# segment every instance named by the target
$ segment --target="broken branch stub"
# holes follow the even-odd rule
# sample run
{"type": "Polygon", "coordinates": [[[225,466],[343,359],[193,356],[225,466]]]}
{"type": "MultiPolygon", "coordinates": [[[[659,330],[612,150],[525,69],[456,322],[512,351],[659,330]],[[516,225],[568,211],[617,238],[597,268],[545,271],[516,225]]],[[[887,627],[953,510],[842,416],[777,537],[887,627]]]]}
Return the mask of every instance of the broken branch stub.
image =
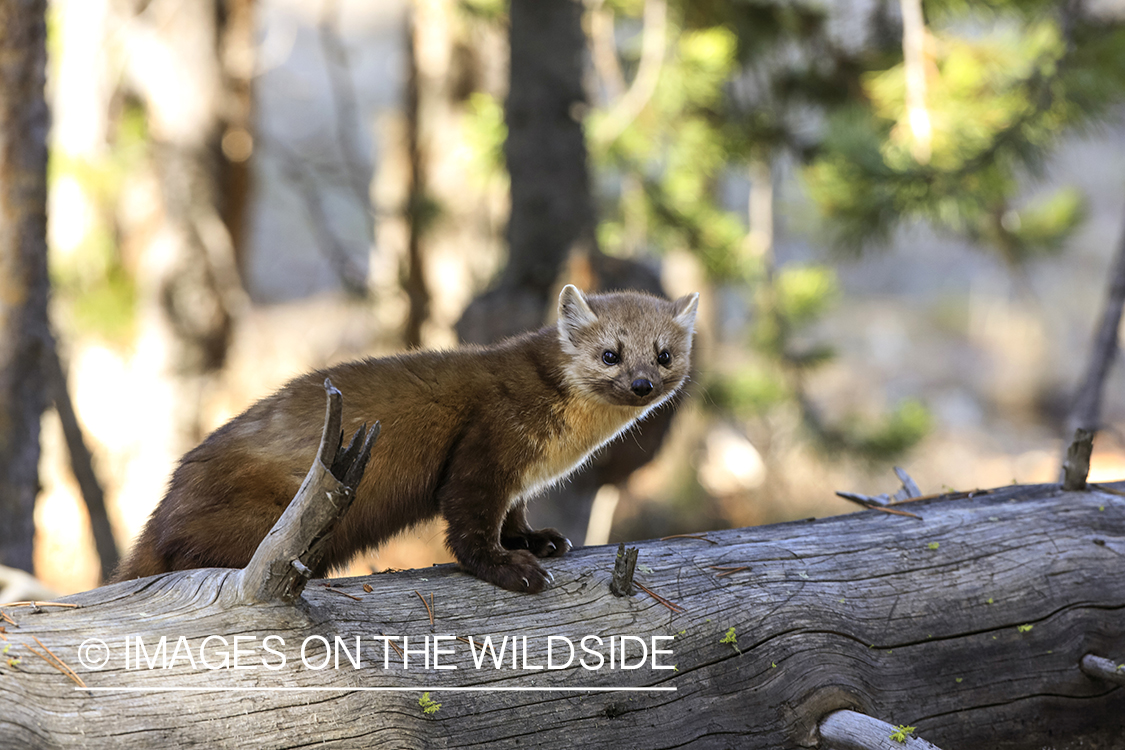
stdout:
{"type": "Polygon", "coordinates": [[[326,378],[325,385],[327,400],[325,422],[317,456],[298,492],[277,522],[259,545],[247,567],[241,571],[238,589],[240,599],[245,603],[292,602],[296,600],[320,564],[335,525],[350,507],[380,430],[378,421],[369,430],[366,424],[356,431],[346,449],[342,449],[342,394],[326,378]]]}
{"type": "Polygon", "coordinates": [[[1082,672],[1091,677],[1120,685],[1125,686],[1125,663],[1119,664],[1111,660],[1091,654],[1086,654],[1081,658],[1080,665],[1082,672]]]}
{"type": "Polygon", "coordinates": [[[1075,430],[1073,441],[1068,448],[1066,460],[1063,465],[1063,489],[1069,491],[1083,490],[1086,486],[1086,480],[1089,473],[1093,442],[1095,431],[1079,428],[1075,430]]]}
{"type": "Polygon", "coordinates": [[[620,543],[617,552],[610,589],[615,596],[620,597],[630,595],[633,591],[632,587],[637,559],[639,552],[637,548],[625,549],[624,543],[620,543]]]}
{"type": "Polygon", "coordinates": [[[886,722],[856,711],[846,709],[833,712],[823,719],[818,728],[825,747],[834,750],[941,750],[937,746],[913,735],[913,727],[896,727],[886,722]]]}

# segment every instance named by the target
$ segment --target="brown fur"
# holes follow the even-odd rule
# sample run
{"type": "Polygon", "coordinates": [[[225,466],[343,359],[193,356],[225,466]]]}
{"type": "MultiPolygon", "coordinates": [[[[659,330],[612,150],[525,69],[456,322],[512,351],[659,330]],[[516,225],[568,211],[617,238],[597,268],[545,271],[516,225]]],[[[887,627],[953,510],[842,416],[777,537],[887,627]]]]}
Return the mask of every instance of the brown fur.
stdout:
{"type": "Polygon", "coordinates": [[[344,431],[349,435],[364,422],[382,421],[382,431],[353,505],[335,530],[319,576],[405,528],[441,513],[448,522],[447,544],[464,570],[509,590],[538,592],[550,578],[535,558],[562,555],[571,544],[553,529],[533,530],[526,519],[526,499],[578,468],[589,455],[679,389],[688,373],[697,295],[670,302],[631,292],[586,297],[572,286],[561,294],[559,324],[487,347],[467,347],[445,352],[423,351],[344,364],[297,378],[222,427],[182,458],[167,492],[116,575],[117,581],[195,567],[243,567],[296,493],[317,451],[324,410],[323,380],[328,376],[344,396],[344,431]],[[632,390],[638,378],[649,380],[653,392],[640,396],[632,390]],[[601,359],[607,349],[618,354],[619,362],[611,367],[601,359]],[[662,350],[671,354],[669,365],[656,361],[662,350]]]}

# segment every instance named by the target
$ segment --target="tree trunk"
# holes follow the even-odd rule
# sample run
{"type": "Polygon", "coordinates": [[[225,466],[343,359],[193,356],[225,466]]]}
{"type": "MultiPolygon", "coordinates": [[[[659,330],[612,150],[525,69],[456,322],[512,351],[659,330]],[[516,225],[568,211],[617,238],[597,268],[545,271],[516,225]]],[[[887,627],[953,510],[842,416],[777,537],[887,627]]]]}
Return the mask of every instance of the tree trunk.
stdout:
{"type": "Polygon", "coordinates": [[[247,220],[252,193],[251,160],[254,148],[254,107],[253,84],[256,60],[255,0],[223,0],[219,28],[219,54],[222,66],[225,106],[222,114],[223,126],[219,163],[220,208],[223,222],[228,229],[237,267],[241,274],[246,265],[247,220]]]}
{"type": "Polygon", "coordinates": [[[581,24],[583,5],[577,0],[513,0],[510,5],[510,45],[509,90],[505,107],[507,137],[504,148],[511,186],[511,210],[507,233],[509,252],[507,264],[496,288],[473,301],[456,327],[462,340],[479,343],[498,340],[540,325],[554,300],[551,294],[571,250],[578,245],[593,246],[595,218],[590,191],[582,121],[586,105],[582,82],[585,39],[581,24]]]}
{"type": "Polygon", "coordinates": [[[46,259],[46,181],[49,114],[45,99],[46,35],[44,0],[6,0],[0,4],[0,564],[32,571],[34,525],[32,512],[39,487],[38,475],[40,418],[47,402],[43,355],[48,340],[47,313],[48,281],[46,259]]]}
{"type": "Polygon", "coordinates": [[[1119,573],[1125,549],[1125,492],[1104,486],[1077,493],[1042,484],[920,500],[901,505],[922,518],[868,511],[839,517],[638,543],[637,581],[668,602],[664,605],[643,589],[619,599],[608,592],[616,549],[589,547],[547,562],[556,583],[540,596],[507,593],[446,566],[310,584],[295,605],[240,603],[241,570],[195,570],[113,585],[62,600],[73,607],[6,607],[9,655],[21,659],[15,669],[0,664],[0,734],[11,747],[191,745],[398,747],[616,747],[769,748],[828,747],[817,727],[843,708],[901,726],[944,749],[1124,748],[1125,690],[1085,670],[1100,663],[1086,655],[1125,660],[1125,579],[1119,573]],[[24,646],[49,657],[36,638],[86,682],[84,690],[24,646]],[[486,636],[505,657],[475,664],[486,636]],[[100,671],[84,666],[100,654],[109,659],[100,671]]]}
{"type": "MultiPolygon", "coordinates": [[[[422,40],[420,36],[427,31],[424,24],[427,19],[419,18],[426,10],[422,3],[416,3],[408,13],[406,39],[408,73],[406,85],[406,102],[407,152],[409,167],[409,184],[408,197],[405,203],[405,217],[408,231],[406,259],[402,285],[409,303],[403,339],[408,348],[420,348],[423,343],[422,332],[424,323],[429,316],[430,299],[423,256],[423,236],[428,222],[425,209],[427,196],[426,176],[429,151],[421,126],[422,95],[423,88],[436,89],[424,74],[418,59],[422,40]]],[[[432,93],[428,99],[436,98],[432,93]]]]}
{"type": "MultiPolygon", "coordinates": [[[[471,302],[456,327],[462,342],[487,344],[541,325],[553,309],[555,288],[562,276],[586,290],[634,289],[663,295],[658,275],[639,261],[607,257],[598,250],[595,234],[596,216],[587,165],[587,151],[582,123],[586,106],[583,79],[586,39],[582,26],[583,4],[574,0],[513,0],[510,6],[510,85],[505,110],[508,133],[504,148],[511,180],[511,214],[508,227],[509,258],[497,286],[471,302]]],[[[623,482],[630,473],[652,459],[664,440],[675,408],[675,403],[653,414],[625,440],[613,443],[566,483],[553,487],[534,504],[535,523],[556,528],[576,543],[583,543],[596,492],[603,485],[623,482]]]]}
{"type": "Polygon", "coordinates": [[[583,5],[575,0],[512,0],[510,11],[511,68],[510,87],[505,109],[508,132],[505,151],[512,188],[512,210],[508,230],[510,254],[503,285],[532,290],[543,296],[541,308],[549,302],[549,292],[570,250],[578,242],[591,242],[594,226],[594,214],[590,193],[582,122],[586,105],[582,82],[585,39],[581,24],[583,5]]]}

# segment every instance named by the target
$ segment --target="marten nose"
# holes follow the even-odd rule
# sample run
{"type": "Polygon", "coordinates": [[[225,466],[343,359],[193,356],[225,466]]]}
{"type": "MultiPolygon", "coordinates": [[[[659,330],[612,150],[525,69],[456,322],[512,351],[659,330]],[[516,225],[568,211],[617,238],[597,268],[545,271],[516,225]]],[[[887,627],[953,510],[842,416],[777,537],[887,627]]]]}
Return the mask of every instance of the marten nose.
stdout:
{"type": "Polygon", "coordinates": [[[654,386],[648,379],[642,378],[636,378],[631,384],[631,391],[639,397],[644,397],[650,394],[653,390],[654,386]]]}

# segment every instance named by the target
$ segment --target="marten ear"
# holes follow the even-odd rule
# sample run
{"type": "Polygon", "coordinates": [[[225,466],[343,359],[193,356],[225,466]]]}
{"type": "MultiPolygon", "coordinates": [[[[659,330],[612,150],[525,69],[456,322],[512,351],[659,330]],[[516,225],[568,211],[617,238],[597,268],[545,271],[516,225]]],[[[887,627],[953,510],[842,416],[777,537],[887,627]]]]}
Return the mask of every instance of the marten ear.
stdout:
{"type": "Polygon", "coordinates": [[[675,312],[674,317],[675,321],[687,331],[694,332],[694,324],[696,317],[699,293],[691,293],[678,299],[673,302],[675,312]]]}
{"type": "Polygon", "coordinates": [[[573,285],[567,284],[560,294],[558,306],[558,328],[561,342],[573,345],[575,333],[595,322],[597,317],[590,308],[587,299],[583,293],[573,285]]]}

